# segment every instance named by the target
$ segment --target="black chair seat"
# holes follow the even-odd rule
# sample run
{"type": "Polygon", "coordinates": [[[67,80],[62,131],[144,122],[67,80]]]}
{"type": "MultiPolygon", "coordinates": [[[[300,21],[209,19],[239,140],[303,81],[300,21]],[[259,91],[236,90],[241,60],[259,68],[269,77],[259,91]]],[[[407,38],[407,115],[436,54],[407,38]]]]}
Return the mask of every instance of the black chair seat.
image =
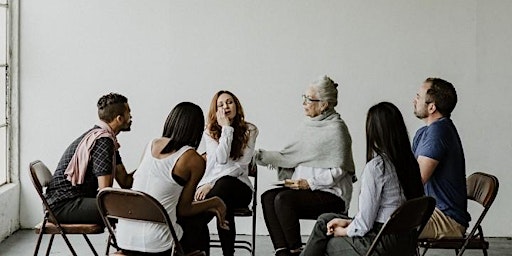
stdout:
{"type": "MultiPolygon", "coordinates": [[[[449,249],[460,248],[464,245],[465,239],[461,238],[443,238],[442,240],[428,239],[420,239],[419,242],[420,247],[432,248],[441,249],[449,249]]],[[[489,249],[489,241],[483,241],[479,239],[470,239],[468,245],[467,243],[466,249],[489,249]]]]}
{"type": "Polygon", "coordinates": [[[253,213],[251,209],[247,208],[238,208],[234,210],[234,215],[236,216],[243,217],[247,217],[252,216],[253,213]]]}

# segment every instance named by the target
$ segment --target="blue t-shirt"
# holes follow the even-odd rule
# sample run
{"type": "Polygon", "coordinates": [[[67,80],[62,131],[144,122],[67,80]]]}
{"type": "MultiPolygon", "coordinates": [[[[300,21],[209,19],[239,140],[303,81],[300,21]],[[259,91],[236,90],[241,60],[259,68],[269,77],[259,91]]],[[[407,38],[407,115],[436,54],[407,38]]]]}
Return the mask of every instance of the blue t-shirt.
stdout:
{"type": "Polygon", "coordinates": [[[434,122],[427,126],[421,128],[417,131],[413,141],[413,151],[416,158],[423,156],[437,160],[439,162],[431,177],[424,186],[425,194],[436,198],[436,207],[446,215],[452,218],[463,226],[468,227],[471,218],[467,210],[467,195],[464,153],[459,135],[451,119],[444,117],[434,122]]]}

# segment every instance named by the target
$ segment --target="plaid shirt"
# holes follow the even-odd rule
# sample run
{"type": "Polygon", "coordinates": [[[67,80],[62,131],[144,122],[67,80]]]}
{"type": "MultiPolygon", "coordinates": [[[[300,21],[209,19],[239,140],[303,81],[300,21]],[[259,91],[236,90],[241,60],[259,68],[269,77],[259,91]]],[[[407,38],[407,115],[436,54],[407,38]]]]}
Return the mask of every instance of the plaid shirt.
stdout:
{"type": "Polygon", "coordinates": [[[79,144],[84,136],[91,130],[100,127],[96,126],[83,134],[69,145],[65,151],[58,164],[57,168],[49,185],[46,191],[46,198],[51,208],[55,208],[57,205],[61,205],[73,199],[80,197],[88,197],[95,198],[98,190],[98,181],[97,177],[112,174],[113,159],[114,153],[116,157],[116,164],[123,164],[118,151],[115,151],[113,139],[105,137],[97,139],[90,153],[90,157],[83,183],[72,186],[71,182],[66,179],[64,173],[72,158],[79,144]]]}

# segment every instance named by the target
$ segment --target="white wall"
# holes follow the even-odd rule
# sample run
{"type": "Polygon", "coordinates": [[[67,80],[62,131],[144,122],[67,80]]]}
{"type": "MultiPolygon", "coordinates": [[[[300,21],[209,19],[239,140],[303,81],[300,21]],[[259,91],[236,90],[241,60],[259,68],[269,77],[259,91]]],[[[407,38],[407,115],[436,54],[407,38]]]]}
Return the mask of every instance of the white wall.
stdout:
{"type": "MultiPolygon", "coordinates": [[[[498,176],[504,185],[512,181],[507,168],[512,164],[509,156],[512,147],[511,122],[506,113],[512,91],[508,83],[511,79],[510,28],[512,3],[508,1],[414,1],[404,0],[382,1],[251,1],[227,0],[219,1],[117,0],[103,1],[27,0],[21,2],[21,67],[20,71],[21,123],[20,145],[21,185],[21,226],[32,227],[40,218],[40,204],[29,180],[26,168],[31,160],[41,159],[53,169],[67,145],[96,121],[96,101],[103,94],[113,91],[126,95],[129,99],[134,119],[132,131],[119,136],[123,160],[129,169],[135,169],[144,146],[149,139],[160,134],[166,114],[179,101],[193,101],[207,110],[212,94],[221,88],[231,90],[239,96],[245,108],[247,119],[259,126],[258,148],[279,149],[290,139],[290,133],[302,118],[301,95],[310,81],[323,74],[327,74],[340,84],[340,104],[337,108],[347,123],[353,138],[353,148],[358,177],[362,171],[365,156],[364,123],[366,111],[371,105],[383,100],[392,101],[402,110],[411,135],[423,124],[412,115],[412,99],[421,83],[427,76],[439,76],[454,83],[461,98],[453,116],[465,146],[468,171],[483,170],[498,176]]],[[[489,236],[512,236],[511,222],[503,222],[512,208],[505,196],[512,192],[510,187],[502,186],[499,196],[484,225],[489,236]]],[[[261,167],[259,193],[268,190],[276,175],[261,167]]],[[[260,210],[258,221],[258,233],[267,234],[260,210]]],[[[359,186],[357,182],[351,209],[352,214],[356,211],[359,186]]],[[[302,232],[308,234],[311,226],[305,225],[302,232]]],[[[239,230],[247,232],[247,224],[239,230]]]]}

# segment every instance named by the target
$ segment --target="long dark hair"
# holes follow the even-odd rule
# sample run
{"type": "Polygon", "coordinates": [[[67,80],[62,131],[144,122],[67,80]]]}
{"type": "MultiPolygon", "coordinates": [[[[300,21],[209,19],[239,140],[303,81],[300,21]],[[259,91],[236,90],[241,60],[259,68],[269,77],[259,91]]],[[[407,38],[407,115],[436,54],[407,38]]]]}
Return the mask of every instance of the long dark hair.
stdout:
{"type": "Polygon", "coordinates": [[[176,105],[169,114],[164,125],[164,128],[162,136],[170,139],[166,146],[162,149],[161,154],[169,153],[177,150],[186,145],[193,147],[197,149],[200,143],[204,127],[204,116],[200,107],[190,102],[183,102],[176,105]]]}
{"type": "Polygon", "coordinates": [[[376,155],[386,158],[392,163],[395,168],[401,187],[407,200],[422,196],[424,192],[418,163],[413,154],[405,123],[401,113],[397,107],[391,103],[387,102],[381,102],[371,107],[368,112],[366,123],[366,130],[367,152],[366,156],[367,162],[371,160],[376,155]]]}
{"type": "Polygon", "coordinates": [[[208,116],[208,121],[207,128],[211,137],[218,141],[221,135],[222,127],[218,124],[216,115],[217,109],[217,101],[220,96],[225,93],[229,95],[233,98],[236,108],[236,114],[232,121],[231,126],[234,128],[233,139],[231,147],[230,157],[234,160],[238,159],[243,156],[243,152],[248,143],[249,137],[248,126],[245,120],[245,117],[243,109],[239,100],[234,94],[229,91],[221,90],[216,93],[213,97],[211,102],[209,111],[208,116]]]}

